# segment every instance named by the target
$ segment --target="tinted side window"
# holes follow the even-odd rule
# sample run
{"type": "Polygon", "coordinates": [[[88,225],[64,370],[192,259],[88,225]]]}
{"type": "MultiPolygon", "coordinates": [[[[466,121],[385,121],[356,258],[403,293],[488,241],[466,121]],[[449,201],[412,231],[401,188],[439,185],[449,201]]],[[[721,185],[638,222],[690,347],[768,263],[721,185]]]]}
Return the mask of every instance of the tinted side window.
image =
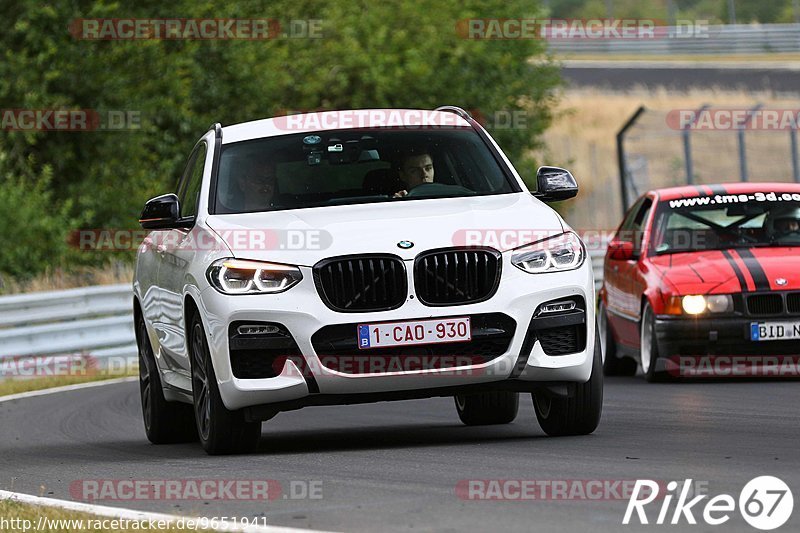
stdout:
{"type": "Polygon", "coordinates": [[[642,205],[637,214],[634,220],[632,229],[633,231],[634,255],[638,256],[641,253],[645,230],[645,226],[652,207],[652,200],[648,198],[642,205]]]}
{"type": "Polygon", "coordinates": [[[642,197],[631,209],[619,229],[615,237],[618,240],[624,242],[632,242],[634,246],[634,255],[638,256],[641,252],[644,235],[644,228],[653,204],[652,198],[642,197]]]}
{"type": "Polygon", "coordinates": [[[633,242],[633,233],[629,230],[633,229],[635,222],[642,210],[645,198],[640,198],[629,211],[619,228],[615,237],[617,240],[625,242],[633,242]]]}
{"type": "Polygon", "coordinates": [[[206,144],[202,142],[191,155],[182,179],[181,191],[178,193],[181,207],[181,217],[195,216],[197,211],[207,149],[206,144]]]}

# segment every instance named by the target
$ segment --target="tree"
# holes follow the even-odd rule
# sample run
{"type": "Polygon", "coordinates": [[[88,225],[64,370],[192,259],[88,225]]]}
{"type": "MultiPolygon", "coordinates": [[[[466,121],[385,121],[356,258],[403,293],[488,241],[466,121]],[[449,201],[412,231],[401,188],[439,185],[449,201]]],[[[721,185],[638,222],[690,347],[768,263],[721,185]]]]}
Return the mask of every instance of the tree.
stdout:
{"type": "Polygon", "coordinates": [[[531,18],[541,16],[537,3],[526,0],[501,1],[331,2],[277,0],[266,5],[253,1],[228,4],[179,0],[170,4],[169,13],[181,13],[188,18],[268,18],[280,20],[283,30],[292,29],[291,21],[321,20],[321,38],[282,37],[255,41],[152,40],[116,41],[76,39],[68,30],[77,18],[156,18],[163,9],[158,2],[147,0],[130,7],[99,0],[43,4],[32,0],[4,1],[4,10],[15,23],[0,36],[4,58],[0,65],[0,109],[81,109],[112,110],[136,113],[142,122],[138,129],[119,131],[67,132],[5,131],[0,138],[0,183],[19,180],[36,182],[44,172],[51,176],[46,186],[56,206],[70,205],[66,225],[81,219],[88,228],[132,228],[146,198],[171,190],[195,141],[214,121],[227,124],[271,116],[284,110],[390,107],[432,108],[447,103],[478,111],[493,129],[492,116],[517,114],[525,119],[498,125],[493,132],[515,162],[530,171],[532,164],[526,157],[549,122],[559,80],[558,67],[546,57],[544,42],[535,39],[483,40],[463,38],[456,29],[460,20],[471,18],[531,18]]]}

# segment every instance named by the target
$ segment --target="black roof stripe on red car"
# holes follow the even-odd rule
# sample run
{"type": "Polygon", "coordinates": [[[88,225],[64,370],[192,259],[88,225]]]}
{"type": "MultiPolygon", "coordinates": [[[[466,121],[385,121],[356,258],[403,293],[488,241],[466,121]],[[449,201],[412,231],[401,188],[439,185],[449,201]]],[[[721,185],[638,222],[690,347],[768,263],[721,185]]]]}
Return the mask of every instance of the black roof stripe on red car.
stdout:
{"type": "Polygon", "coordinates": [[[744,276],[741,270],[735,261],[730,251],[728,250],[722,250],[722,252],[732,268],[739,282],[742,292],[748,292],[747,284],[744,276]]]}
{"type": "Polygon", "coordinates": [[[738,249],[737,252],[744,262],[752,277],[757,291],[767,291],[771,290],[771,286],[763,268],[757,258],[755,257],[750,249],[738,249]]]}
{"type": "Polygon", "coordinates": [[[717,195],[725,195],[728,193],[727,192],[726,188],[722,185],[712,185],[708,187],[711,189],[712,194],[717,195]]]}

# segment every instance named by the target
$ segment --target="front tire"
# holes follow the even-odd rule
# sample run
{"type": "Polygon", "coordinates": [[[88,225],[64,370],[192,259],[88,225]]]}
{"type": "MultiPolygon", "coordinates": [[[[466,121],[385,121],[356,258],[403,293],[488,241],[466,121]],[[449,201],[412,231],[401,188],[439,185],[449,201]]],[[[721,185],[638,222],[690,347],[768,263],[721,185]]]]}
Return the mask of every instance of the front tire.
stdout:
{"type": "Polygon", "coordinates": [[[541,427],[548,436],[586,435],[592,433],[597,427],[601,417],[603,398],[603,372],[600,339],[596,332],[595,339],[592,369],[589,380],[585,383],[572,384],[571,396],[561,397],[544,391],[531,394],[537,419],[541,427]]]}
{"type": "Polygon", "coordinates": [[[642,316],[642,320],[640,326],[640,356],[642,368],[647,382],[661,382],[670,380],[670,378],[666,371],[657,371],[658,361],[660,356],[656,340],[655,329],[655,317],[649,302],[644,305],[642,316]]]}
{"type": "Polygon", "coordinates": [[[145,430],[148,440],[154,444],[167,444],[197,441],[197,434],[192,407],[188,404],[166,401],[163,392],[159,373],[142,314],[136,311],[136,337],[139,359],[139,373],[140,395],[145,430]]]}
{"type": "Polygon", "coordinates": [[[598,307],[598,326],[603,364],[603,368],[605,376],[635,376],[637,369],[637,364],[635,360],[628,357],[620,357],[618,354],[617,344],[614,338],[607,316],[607,312],[604,304],[601,300],[598,307]]]}
{"type": "Polygon", "coordinates": [[[513,422],[518,413],[519,397],[518,393],[502,391],[497,391],[455,396],[455,404],[460,420],[466,425],[472,426],[479,425],[486,425],[507,424],[513,422]]]}
{"type": "Polygon", "coordinates": [[[190,331],[191,337],[190,347],[191,355],[193,404],[198,436],[203,447],[209,455],[251,453],[257,449],[261,433],[261,422],[249,422],[245,420],[243,411],[231,411],[226,408],[221,398],[201,318],[195,313],[192,319],[190,331]]]}

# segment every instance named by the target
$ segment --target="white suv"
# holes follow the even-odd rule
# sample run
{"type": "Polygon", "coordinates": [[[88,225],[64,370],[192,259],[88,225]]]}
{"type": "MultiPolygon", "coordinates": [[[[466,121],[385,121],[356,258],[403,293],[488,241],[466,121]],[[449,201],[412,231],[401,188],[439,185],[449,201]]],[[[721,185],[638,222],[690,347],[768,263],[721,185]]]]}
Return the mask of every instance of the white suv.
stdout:
{"type": "Polygon", "coordinates": [[[138,251],[133,291],[143,413],[147,436],[154,444],[199,439],[208,454],[254,451],[260,438],[261,423],[280,412],[305,407],[453,395],[459,418],[468,425],[510,423],[517,414],[519,392],[532,393],[534,408],[542,429],[549,435],[589,434],[598,426],[602,405],[602,365],[595,323],[593,273],[582,241],[544,201],[563,200],[577,195],[577,184],[569,171],[551,166],[538,169],[538,190],[532,194],[491,136],[462,109],[448,106],[434,110],[366,110],[310,113],[211,128],[196,144],[175,193],[148,200],[139,223],[151,232],[138,251]]]}

